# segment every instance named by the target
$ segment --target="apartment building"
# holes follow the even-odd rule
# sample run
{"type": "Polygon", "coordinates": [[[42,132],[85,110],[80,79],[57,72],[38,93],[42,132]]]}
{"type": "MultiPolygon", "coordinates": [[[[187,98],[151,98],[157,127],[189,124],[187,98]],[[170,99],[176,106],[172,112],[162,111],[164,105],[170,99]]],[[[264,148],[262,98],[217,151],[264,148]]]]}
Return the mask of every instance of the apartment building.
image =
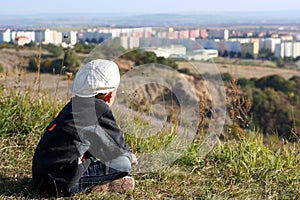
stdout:
{"type": "Polygon", "coordinates": [[[77,31],[71,31],[67,32],[62,32],[63,38],[63,42],[67,44],[75,45],[76,44],[78,39],[77,36],[77,31]]]}
{"type": "Polygon", "coordinates": [[[241,43],[241,52],[242,56],[246,57],[249,56],[253,57],[254,58],[258,56],[259,50],[259,43],[257,42],[251,42],[247,43],[241,43]]]}
{"type": "Polygon", "coordinates": [[[204,39],[208,38],[208,33],[207,29],[200,29],[200,38],[204,39]]]}
{"type": "Polygon", "coordinates": [[[27,30],[25,31],[21,30],[17,30],[15,31],[11,31],[11,36],[10,34],[11,40],[12,41],[17,42],[17,44],[19,44],[21,46],[31,42],[31,41],[35,41],[35,32],[33,31],[27,30]]]}
{"type": "Polygon", "coordinates": [[[238,41],[228,41],[230,42],[226,42],[226,49],[229,54],[231,52],[236,53],[241,53],[241,43],[238,41]]]}
{"type": "Polygon", "coordinates": [[[190,33],[190,31],[188,30],[182,30],[180,31],[179,32],[179,39],[189,39],[190,33]]]}
{"type": "Polygon", "coordinates": [[[79,41],[83,42],[100,43],[112,37],[112,33],[106,33],[96,30],[89,30],[85,31],[82,31],[78,36],[79,41]]]}
{"type": "Polygon", "coordinates": [[[0,43],[7,42],[11,42],[11,30],[9,29],[5,29],[7,30],[0,30],[0,43]]]}
{"type": "Polygon", "coordinates": [[[120,47],[121,46],[125,49],[134,49],[139,47],[140,45],[139,41],[139,37],[132,37],[122,36],[119,38],[120,39],[115,41],[120,41],[119,45],[120,43],[120,47]]]}
{"type": "Polygon", "coordinates": [[[221,39],[228,40],[229,38],[229,31],[228,29],[214,30],[216,29],[211,29],[209,30],[208,31],[208,38],[211,39],[221,39]]]}
{"type": "Polygon", "coordinates": [[[265,38],[262,42],[262,46],[261,48],[272,50],[271,51],[273,54],[275,51],[276,45],[281,43],[281,39],[279,38],[265,38]]]}
{"type": "Polygon", "coordinates": [[[293,58],[296,58],[300,56],[300,42],[293,42],[293,58]]]}
{"type": "Polygon", "coordinates": [[[63,41],[62,32],[60,32],[48,29],[45,29],[41,30],[36,30],[34,31],[35,35],[35,43],[36,41],[39,45],[40,42],[44,44],[48,44],[51,43],[57,45],[63,44],[62,43],[63,41]]]}
{"type": "Polygon", "coordinates": [[[287,42],[281,42],[281,43],[276,45],[275,53],[275,57],[287,57],[298,58],[296,57],[300,56],[300,42],[289,42],[285,41],[287,42]]]}
{"type": "Polygon", "coordinates": [[[191,32],[190,33],[189,38],[192,40],[194,40],[200,37],[200,30],[198,29],[194,29],[189,31],[191,32]]]}

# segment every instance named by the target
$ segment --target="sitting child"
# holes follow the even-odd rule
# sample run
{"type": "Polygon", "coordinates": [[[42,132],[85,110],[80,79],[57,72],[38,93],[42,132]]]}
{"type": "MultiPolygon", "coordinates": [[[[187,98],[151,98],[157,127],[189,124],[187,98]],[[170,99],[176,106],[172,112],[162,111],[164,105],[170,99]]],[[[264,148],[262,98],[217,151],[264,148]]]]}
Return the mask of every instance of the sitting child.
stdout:
{"type": "Polygon", "coordinates": [[[114,117],[110,108],[114,100],[115,94],[120,82],[120,73],[117,65],[112,61],[98,59],[89,62],[82,67],[76,75],[71,90],[75,95],[52,122],[47,127],[37,146],[32,163],[32,174],[34,182],[39,186],[42,191],[60,196],[63,195],[69,195],[86,191],[110,191],[121,192],[132,191],[134,188],[134,179],[128,176],[131,170],[131,166],[137,164],[137,160],[134,154],[130,150],[125,143],[123,133],[117,125],[114,117]]]}

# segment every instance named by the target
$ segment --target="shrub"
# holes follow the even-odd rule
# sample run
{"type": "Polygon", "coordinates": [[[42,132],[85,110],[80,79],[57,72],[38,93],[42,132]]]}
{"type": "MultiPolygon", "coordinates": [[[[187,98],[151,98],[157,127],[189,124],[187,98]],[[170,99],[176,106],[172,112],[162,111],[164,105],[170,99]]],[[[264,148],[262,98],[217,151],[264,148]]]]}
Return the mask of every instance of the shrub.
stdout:
{"type": "Polygon", "coordinates": [[[0,65],[0,73],[3,73],[4,72],[4,68],[1,62],[0,65]]]}

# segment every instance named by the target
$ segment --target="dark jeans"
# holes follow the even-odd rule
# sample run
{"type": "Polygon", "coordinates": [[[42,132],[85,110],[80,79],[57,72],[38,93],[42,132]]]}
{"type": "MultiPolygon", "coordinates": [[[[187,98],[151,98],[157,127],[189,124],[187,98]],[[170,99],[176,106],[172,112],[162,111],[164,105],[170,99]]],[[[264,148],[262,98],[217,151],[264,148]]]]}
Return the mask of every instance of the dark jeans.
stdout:
{"type": "Polygon", "coordinates": [[[131,163],[127,156],[121,156],[112,160],[108,163],[103,163],[99,161],[92,157],[88,158],[91,162],[86,171],[82,175],[78,182],[72,186],[68,187],[66,183],[61,181],[55,180],[51,178],[47,175],[43,176],[44,175],[37,176],[35,183],[38,189],[39,187],[41,194],[48,196],[55,196],[59,197],[64,196],[69,196],[75,193],[83,192],[91,188],[96,185],[104,184],[123,177],[129,175],[131,168],[131,163]]]}
{"type": "Polygon", "coordinates": [[[104,184],[123,177],[128,175],[129,173],[130,172],[119,171],[104,164],[99,161],[92,159],[92,162],[88,168],[89,169],[85,172],[84,172],[78,183],[68,189],[68,193],[71,194],[83,192],[91,188],[96,185],[103,184],[104,184]]]}

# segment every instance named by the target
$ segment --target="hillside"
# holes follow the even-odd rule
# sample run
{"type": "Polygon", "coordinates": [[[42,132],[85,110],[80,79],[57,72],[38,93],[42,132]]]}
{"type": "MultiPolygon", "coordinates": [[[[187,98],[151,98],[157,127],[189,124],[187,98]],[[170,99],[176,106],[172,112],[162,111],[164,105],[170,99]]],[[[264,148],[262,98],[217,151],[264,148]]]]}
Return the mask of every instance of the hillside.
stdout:
{"type": "MultiPolygon", "coordinates": [[[[189,68],[191,73],[185,74],[167,67],[148,65],[136,68],[134,62],[118,58],[117,62],[121,68],[122,80],[113,110],[120,127],[124,132],[126,141],[139,160],[139,166],[133,169],[132,175],[136,181],[136,188],[132,193],[120,194],[106,192],[98,194],[92,193],[84,193],[73,196],[74,199],[205,199],[299,199],[300,177],[300,142],[290,142],[275,135],[267,136],[260,131],[241,128],[241,120],[246,120],[244,115],[247,110],[246,104],[239,97],[241,91],[236,87],[225,84],[229,89],[229,95],[226,101],[218,101],[210,95],[221,92],[223,87],[210,87],[212,80],[205,81],[201,76],[193,74],[191,65],[179,65],[179,68],[189,68]],[[219,121],[218,115],[225,117],[222,110],[212,111],[211,104],[216,103],[227,105],[228,113],[224,127],[219,121]],[[199,106],[195,103],[201,100],[199,106]]],[[[31,55],[35,55],[37,51],[14,51],[1,49],[0,53],[6,58],[1,57],[9,68],[9,74],[2,73],[0,93],[0,140],[0,199],[25,199],[56,198],[41,195],[31,182],[31,162],[34,151],[40,137],[48,123],[54,118],[69,99],[69,87],[72,81],[64,75],[41,74],[40,84],[35,82],[36,74],[12,68],[18,59],[28,60],[31,55]]],[[[259,77],[264,73],[269,73],[268,68],[258,67],[254,73],[250,67],[241,66],[237,72],[241,77],[253,75],[259,77]]],[[[215,65],[207,63],[197,63],[201,68],[203,73],[210,73],[215,65]]],[[[277,73],[283,73],[282,69],[273,69],[277,73]]],[[[220,71],[229,70],[230,66],[223,69],[219,67],[220,71]]],[[[273,90],[269,90],[269,94],[278,94],[273,90]]],[[[272,108],[280,105],[267,104],[272,108]]],[[[274,95],[274,99],[278,99],[278,95],[274,95]]],[[[237,66],[232,66],[235,72],[237,66]]],[[[220,86],[216,83],[211,85],[220,86]]],[[[264,94],[263,90],[259,91],[264,94]]]]}
{"type": "MultiPolygon", "coordinates": [[[[257,132],[230,140],[216,140],[210,144],[210,152],[203,151],[205,144],[202,137],[190,144],[175,162],[166,164],[166,160],[159,158],[160,164],[153,169],[153,163],[141,156],[145,153],[170,157],[174,154],[165,154],[164,147],[177,139],[172,132],[164,131],[146,138],[136,135],[137,132],[143,132],[146,126],[138,117],[133,120],[127,120],[127,124],[121,124],[127,142],[138,158],[141,166],[145,166],[143,173],[133,170],[132,175],[136,181],[136,189],[132,192],[124,194],[119,194],[107,192],[101,193],[84,193],[73,196],[74,199],[299,199],[300,177],[300,160],[299,143],[290,144],[277,138],[272,137],[272,144],[266,144],[263,135],[257,132]]],[[[31,162],[34,151],[40,137],[48,123],[55,117],[66,101],[52,101],[48,94],[29,88],[21,91],[14,89],[5,92],[0,90],[0,103],[1,107],[0,120],[0,136],[1,140],[0,147],[0,199],[26,199],[55,198],[40,194],[33,184],[31,178],[31,162]]],[[[228,134],[234,136],[239,130],[234,125],[223,130],[228,134]]],[[[120,120],[118,113],[116,118],[120,120]]]]}

